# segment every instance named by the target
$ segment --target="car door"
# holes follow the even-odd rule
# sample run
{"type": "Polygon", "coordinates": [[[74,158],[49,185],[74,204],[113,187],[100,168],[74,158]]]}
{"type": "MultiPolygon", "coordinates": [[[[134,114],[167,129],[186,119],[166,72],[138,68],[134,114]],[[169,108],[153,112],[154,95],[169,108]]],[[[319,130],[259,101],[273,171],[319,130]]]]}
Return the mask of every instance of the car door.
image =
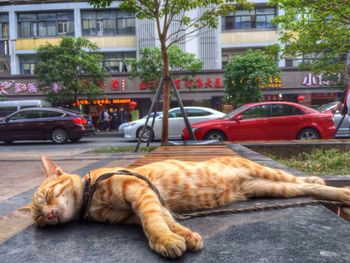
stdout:
{"type": "MultiPolygon", "coordinates": [[[[180,109],[179,108],[175,108],[170,110],[169,111],[168,130],[168,134],[169,138],[181,138],[182,132],[185,126],[182,114],[180,109]]],[[[156,117],[154,127],[155,138],[159,138],[161,137],[162,127],[162,116],[156,117]]],[[[152,120],[150,118],[149,126],[150,124],[151,126],[152,120]]]]}
{"type": "Polygon", "coordinates": [[[8,122],[7,129],[9,133],[10,131],[10,139],[16,140],[25,139],[33,139],[35,138],[35,134],[37,130],[37,126],[35,124],[35,119],[39,118],[40,116],[38,112],[37,111],[29,110],[23,110],[25,111],[20,111],[10,116],[7,121],[8,122]]]}
{"type": "Polygon", "coordinates": [[[297,138],[297,134],[300,130],[302,126],[303,120],[303,116],[305,113],[301,110],[293,106],[285,104],[276,104],[270,104],[271,110],[271,116],[265,120],[265,130],[267,139],[272,140],[292,140],[297,138]]]}
{"type": "Polygon", "coordinates": [[[259,105],[253,106],[240,113],[238,116],[234,116],[233,119],[229,120],[227,124],[227,128],[226,128],[229,141],[230,140],[264,140],[267,138],[265,130],[265,123],[270,114],[270,107],[267,103],[263,105],[259,105]]]}

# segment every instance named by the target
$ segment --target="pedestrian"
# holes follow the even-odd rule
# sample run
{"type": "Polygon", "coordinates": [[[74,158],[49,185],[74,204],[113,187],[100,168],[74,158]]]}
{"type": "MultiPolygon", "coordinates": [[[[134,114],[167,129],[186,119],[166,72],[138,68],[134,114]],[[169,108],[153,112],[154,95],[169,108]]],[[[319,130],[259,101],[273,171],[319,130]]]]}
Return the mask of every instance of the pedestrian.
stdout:
{"type": "Polygon", "coordinates": [[[118,129],[117,124],[118,115],[118,111],[116,108],[111,114],[110,129],[112,130],[116,130],[118,129]]]}
{"type": "Polygon", "coordinates": [[[107,109],[104,109],[101,114],[101,118],[102,128],[103,130],[108,131],[110,127],[109,126],[110,117],[108,113],[107,109]]]}
{"type": "Polygon", "coordinates": [[[123,108],[121,107],[117,115],[118,115],[117,119],[118,117],[117,123],[118,121],[118,127],[125,122],[126,122],[126,114],[123,108]]]}

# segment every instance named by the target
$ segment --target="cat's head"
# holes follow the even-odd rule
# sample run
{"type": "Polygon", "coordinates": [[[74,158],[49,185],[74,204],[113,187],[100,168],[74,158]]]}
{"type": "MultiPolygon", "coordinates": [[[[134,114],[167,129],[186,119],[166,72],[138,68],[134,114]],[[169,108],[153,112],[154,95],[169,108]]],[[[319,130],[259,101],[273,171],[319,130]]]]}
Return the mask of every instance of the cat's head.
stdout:
{"type": "Polygon", "coordinates": [[[51,160],[45,157],[41,157],[42,163],[45,172],[46,178],[33,197],[31,208],[31,214],[36,225],[40,226],[53,225],[70,221],[78,216],[82,202],[83,185],[79,175],[71,174],[66,173],[51,160]]]}

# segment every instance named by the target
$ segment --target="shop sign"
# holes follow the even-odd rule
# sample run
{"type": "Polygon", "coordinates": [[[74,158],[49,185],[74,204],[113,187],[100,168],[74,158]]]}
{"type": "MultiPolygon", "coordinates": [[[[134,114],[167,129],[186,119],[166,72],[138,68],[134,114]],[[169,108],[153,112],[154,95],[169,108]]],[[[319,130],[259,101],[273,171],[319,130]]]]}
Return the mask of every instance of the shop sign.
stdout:
{"type": "Polygon", "coordinates": [[[133,100],[129,99],[97,99],[92,101],[92,103],[91,103],[87,100],[81,99],[83,100],[77,100],[77,102],[75,102],[79,105],[80,104],[93,104],[97,105],[108,104],[128,104],[133,100]]]}
{"type": "MultiPolygon", "coordinates": [[[[220,77],[210,78],[206,78],[198,77],[194,78],[190,77],[192,78],[174,79],[174,81],[176,89],[187,88],[185,89],[193,90],[205,88],[223,88],[222,82],[222,78],[220,77]]],[[[155,89],[158,85],[159,81],[141,81],[139,84],[139,88],[140,90],[155,89]]]]}
{"type": "MultiPolygon", "coordinates": [[[[33,94],[34,93],[38,93],[39,91],[38,87],[36,83],[24,83],[12,80],[7,80],[9,81],[4,81],[0,82],[0,94],[3,95],[7,95],[12,93],[16,94],[23,93],[29,93],[33,94]],[[11,91],[12,87],[14,90],[11,91]]],[[[52,87],[52,91],[56,93],[57,93],[63,89],[65,88],[59,83],[54,83],[52,87]]]]}
{"type": "Polygon", "coordinates": [[[266,89],[281,88],[282,86],[282,82],[280,77],[278,76],[270,76],[268,80],[268,83],[265,85],[266,84],[260,85],[261,90],[262,89],[266,89]]]}
{"type": "Polygon", "coordinates": [[[125,91],[126,89],[126,80],[124,79],[119,80],[117,79],[112,79],[111,82],[110,81],[112,91],[116,91],[118,90],[125,91]]]}
{"type": "Polygon", "coordinates": [[[323,78],[322,74],[316,75],[316,76],[314,75],[310,72],[309,71],[303,79],[302,84],[304,86],[321,86],[330,85],[330,81],[327,81],[323,80],[323,78]]]}

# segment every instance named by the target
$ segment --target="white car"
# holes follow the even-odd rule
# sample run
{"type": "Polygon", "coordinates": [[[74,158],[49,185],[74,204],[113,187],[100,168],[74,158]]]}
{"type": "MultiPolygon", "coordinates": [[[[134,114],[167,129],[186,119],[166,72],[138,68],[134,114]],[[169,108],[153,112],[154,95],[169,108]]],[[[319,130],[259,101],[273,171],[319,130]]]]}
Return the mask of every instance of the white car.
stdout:
{"type": "MultiPolygon", "coordinates": [[[[123,124],[119,125],[118,130],[120,132],[124,132],[124,129],[127,127],[134,125],[135,121],[130,122],[122,123],[123,124]]],[[[156,116],[158,116],[162,114],[162,112],[156,112],[156,116]]],[[[151,118],[150,118],[151,120],[154,115],[153,111],[151,114],[151,118]]],[[[145,116],[141,119],[145,119],[146,121],[147,115],[145,116]]],[[[139,121],[138,119],[137,121],[139,121]]]]}
{"type": "MultiPolygon", "coordinates": [[[[192,107],[184,107],[187,114],[189,120],[191,124],[203,121],[212,120],[220,118],[224,116],[225,114],[216,110],[204,107],[190,106],[192,107]]],[[[180,108],[174,108],[169,110],[169,139],[181,139],[183,129],[185,128],[185,125],[180,108]]],[[[152,131],[151,127],[153,118],[150,118],[142,139],[142,141],[147,141],[150,135],[151,140],[156,139],[160,139],[162,130],[162,115],[156,117],[153,129],[152,131]]],[[[132,122],[126,127],[124,127],[124,137],[133,140],[137,140],[141,132],[146,120],[145,118],[132,122]]]]}

